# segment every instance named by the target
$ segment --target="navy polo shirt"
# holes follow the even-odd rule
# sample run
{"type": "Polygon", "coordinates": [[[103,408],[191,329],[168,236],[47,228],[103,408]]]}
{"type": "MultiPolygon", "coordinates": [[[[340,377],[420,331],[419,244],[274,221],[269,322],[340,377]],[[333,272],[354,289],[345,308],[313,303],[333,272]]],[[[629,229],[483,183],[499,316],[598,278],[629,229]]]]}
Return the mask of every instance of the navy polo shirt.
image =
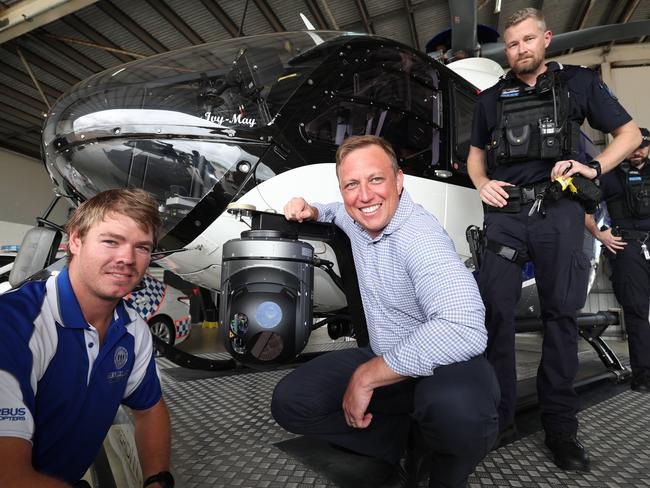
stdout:
{"type": "Polygon", "coordinates": [[[121,403],[135,409],[144,410],[153,406],[161,399],[161,389],[152,350],[152,340],[147,324],[120,300],[100,348],[98,333],[84,318],[70,283],[67,269],[45,281],[29,283],[0,297],[0,436],[22,438],[32,442],[32,463],[35,470],[69,482],[79,480],[93,461],[121,403]]]}
{"type": "MultiPolygon", "coordinates": [[[[581,125],[586,118],[593,129],[608,133],[628,122],[632,119],[596,73],[590,69],[578,66],[564,65],[563,70],[569,94],[569,118],[581,125]]],[[[502,80],[480,94],[474,110],[471,145],[480,149],[485,150],[493,130],[497,124],[497,105],[500,91],[506,86],[521,87],[528,86],[510,71],[502,80]]],[[[522,185],[550,180],[550,172],[556,161],[532,160],[531,161],[502,165],[490,169],[490,178],[507,182],[517,185],[522,185]]],[[[552,62],[547,64],[547,69],[552,71],[560,69],[560,64],[552,62]]],[[[577,159],[586,162],[583,155],[577,159]]]]}

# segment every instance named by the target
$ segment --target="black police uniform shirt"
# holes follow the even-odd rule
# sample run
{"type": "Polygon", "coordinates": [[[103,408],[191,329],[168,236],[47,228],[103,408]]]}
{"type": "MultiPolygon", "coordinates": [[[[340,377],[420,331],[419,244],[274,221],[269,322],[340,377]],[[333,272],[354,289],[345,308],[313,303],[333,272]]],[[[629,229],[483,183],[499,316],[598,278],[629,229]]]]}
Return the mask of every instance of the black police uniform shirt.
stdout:
{"type": "MultiPolygon", "coordinates": [[[[615,199],[618,200],[625,199],[624,178],[624,174],[619,165],[615,170],[601,176],[600,181],[602,193],[602,199],[607,202],[615,199]]],[[[650,217],[642,219],[632,218],[613,220],[611,225],[630,230],[634,229],[646,231],[650,231],[650,217]]],[[[640,171],[641,175],[645,177],[650,177],[650,163],[647,159],[640,171]]]]}
{"type": "MultiPolygon", "coordinates": [[[[581,125],[586,118],[594,129],[609,133],[633,119],[630,116],[596,73],[590,69],[572,65],[564,65],[563,70],[569,92],[569,118],[581,125]]],[[[512,70],[496,84],[480,94],[474,110],[471,145],[485,150],[493,130],[497,124],[497,105],[500,92],[505,85],[526,88],[528,85],[516,77],[512,70]]],[[[550,172],[556,161],[548,160],[532,160],[528,161],[497,165],[488,169],[491,179],[504,181],[520,186],[550,180],[550,172]]],[[[552,62],[547,64],[547,70],[561,70],[559,63],[552,62]]],[[[578,159],[583,162],[587,162],[583,153],[578,159]]]]}

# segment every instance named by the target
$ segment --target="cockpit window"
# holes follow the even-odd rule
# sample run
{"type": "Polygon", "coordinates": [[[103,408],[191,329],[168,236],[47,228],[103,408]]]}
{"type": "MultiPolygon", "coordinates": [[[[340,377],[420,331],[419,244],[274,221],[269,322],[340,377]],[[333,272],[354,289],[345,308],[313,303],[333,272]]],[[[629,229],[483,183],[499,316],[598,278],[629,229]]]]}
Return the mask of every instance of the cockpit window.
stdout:
{"type": "Polygon", "coordinates": [[[442,111],[438,73],[431,65],[413,54],[394,47],[376,50],[356,59],[341,75],[342,81],[331,99],[325,98],[322,108],[315,111],[318,115],[305,124],[305,135],[307,139],[340,145],[345,138],[354,135],[377,135],[392,141],[401,167],[420,167],[415,173],[437,165],[440,152],[439,130],[442,124],[442,111]]]}

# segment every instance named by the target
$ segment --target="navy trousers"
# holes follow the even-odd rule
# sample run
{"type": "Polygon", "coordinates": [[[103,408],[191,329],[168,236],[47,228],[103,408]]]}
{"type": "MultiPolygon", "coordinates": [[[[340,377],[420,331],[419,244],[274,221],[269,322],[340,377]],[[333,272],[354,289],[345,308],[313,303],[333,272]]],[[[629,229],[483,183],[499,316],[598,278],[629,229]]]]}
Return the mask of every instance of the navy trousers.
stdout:
{"type": "Polygon", "coordinates": [[[634,376],[650,376],[650,324],[649,320],[650,312],[650,261],[646,260],[641,251],[641,243],[637,241],[628,241],[626,247],[615,255],[609,252],[605,253],[610,260],[612,271],[611,279],[614,292],[619,303],[623,309],[629,349],[631,368],[634,376]]]}
{"type": "MultiPolygon", "coordinates": [[[[546,431],[576,433],[578,426],[577,419],[578,399],[573,386],[578,367],[577,350],[577,311],[584,306],[588,287],[589,261],[583,250],[584,232],[584,211],[578,202],[565,198],[544,204],[546,215],[538,213],[528,216],[531,204],[526,205],[519,213],[488,212],[485,216],[486,233],[489,240],[515,249],[532,260],[540,302],[544,333],[541,358],[537,378],[537,387],[543,425],[546,431]]],[[[495,368],[501,389],[501,402],[499,408],[499,421],[501,430],[514,422],[516,403],[515,332],[514,309],[521,295],[522,277],[521,267],[487,250],[479,274],[479,286],[486,308],[486,324],[488,331],[487,358],[495,368]]]]}
{"type": "Polygon", "coordinates": [[[411,421],[415,421],[425,441],[433,451],[430,487],[464,487],[468,477],[494,444],[498,431],[497,407],[499,399],[498,385],[492,368],[483,356],[437,368],[432,376],[409,379],[375,390],[368,409],[373,415],[372,423],[365,429],[350,428],[346,423],[342,409],[342,400],[351,376],[358,367],[375,356],[370,348],[355,348],[332,352],[316,358],[301,366],[281,380],[275,388],[272,401],[272,413],[277,423],[290,432],[316,437],[361,454],[379,458],[391,463],[397,463],[406,448],[411,421]]]}

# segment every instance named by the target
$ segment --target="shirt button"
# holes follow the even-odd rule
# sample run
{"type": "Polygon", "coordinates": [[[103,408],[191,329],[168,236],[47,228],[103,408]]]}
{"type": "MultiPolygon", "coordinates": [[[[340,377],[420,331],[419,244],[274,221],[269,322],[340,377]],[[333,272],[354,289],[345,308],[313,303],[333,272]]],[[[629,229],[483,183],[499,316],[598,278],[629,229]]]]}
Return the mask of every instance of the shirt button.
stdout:
{"type": "Polygon", "coordinates": [[[88,347],[91,348],[94,346],[94,343],[90,342],[92,343],[88,343],[88,347]]]}

